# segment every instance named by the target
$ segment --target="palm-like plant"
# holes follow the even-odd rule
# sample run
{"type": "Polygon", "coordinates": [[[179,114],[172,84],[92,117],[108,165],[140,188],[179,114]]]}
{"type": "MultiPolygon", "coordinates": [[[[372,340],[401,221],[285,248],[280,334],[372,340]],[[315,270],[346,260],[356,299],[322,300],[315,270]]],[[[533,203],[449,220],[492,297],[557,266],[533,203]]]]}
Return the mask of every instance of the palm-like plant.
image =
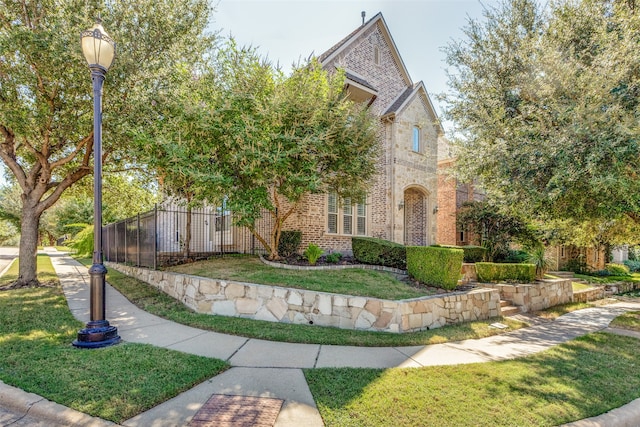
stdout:
{"type": "Polygon", "coordinates": [[[547,254],[543,245],[538,245],[529,251],[529,256],[527,262],[536,265],[536,279],[543,279],[544,275],[552,265],[553,259],[547,254]]]}

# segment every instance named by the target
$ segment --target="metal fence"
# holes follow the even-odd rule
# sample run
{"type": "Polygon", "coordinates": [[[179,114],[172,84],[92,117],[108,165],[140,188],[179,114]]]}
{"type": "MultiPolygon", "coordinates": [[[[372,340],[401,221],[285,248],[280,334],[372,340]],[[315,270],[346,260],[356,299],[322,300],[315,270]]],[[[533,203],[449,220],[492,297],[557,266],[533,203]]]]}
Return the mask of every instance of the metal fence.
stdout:
{"type": "MultiPolygon", "coordinates": [[[[247,228],[234,226],[231,212],[217,208],[186,209],[171,209],[155,208],[155,209],[118,222],[103,226],[103,253],[106,261],[156,269],[163,266],[172,265],[229,253],[265,254],[266,250],[263,246],[247,228]]],[[[263,215],[264,219],[257,221],[256,228],[261,236],[267,236],[272,224],[268,215],[263,215]]]]}

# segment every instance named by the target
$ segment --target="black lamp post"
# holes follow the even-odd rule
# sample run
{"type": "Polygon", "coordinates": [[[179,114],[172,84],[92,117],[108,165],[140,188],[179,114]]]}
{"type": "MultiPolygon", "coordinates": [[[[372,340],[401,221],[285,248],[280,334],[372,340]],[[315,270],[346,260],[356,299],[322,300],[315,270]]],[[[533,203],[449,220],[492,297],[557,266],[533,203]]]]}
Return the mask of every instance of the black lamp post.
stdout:
{"type": "Polygon", "coordinates": [[[105,318],[105,276],[107,271],[103,263],[102,240],[102,109],[101,101],[102,89],[106,73],[113,62],[115,55],[115,42],[107,35],[99,20],[91,29],[86,30],[81,33],[81,42],[83,53],[89,65],[93,84],[94,114],[94,237],[93,265],[89,268],[90,282],[90,320],[83,329],[78,332],[77,340],[73,341],[74,346],[84,348],[97,348],[116,344],[121,340],[116,327],[110,325],[105,318]]]}

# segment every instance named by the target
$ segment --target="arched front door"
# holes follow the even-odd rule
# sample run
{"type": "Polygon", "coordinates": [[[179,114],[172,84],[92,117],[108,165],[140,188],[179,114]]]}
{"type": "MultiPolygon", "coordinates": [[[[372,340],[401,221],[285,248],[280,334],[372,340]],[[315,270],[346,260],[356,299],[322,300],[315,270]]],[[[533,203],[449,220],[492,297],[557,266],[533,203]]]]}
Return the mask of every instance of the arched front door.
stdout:
{"type": "Polygon", "coordinates": [[[404,215],[404,243],[408,246],[426,246],[430,244],[427,232],[429,228],[429,202],[427,193],[417,188],[410,188],[404,191],[404,200],[405,204],[404,215]]]}

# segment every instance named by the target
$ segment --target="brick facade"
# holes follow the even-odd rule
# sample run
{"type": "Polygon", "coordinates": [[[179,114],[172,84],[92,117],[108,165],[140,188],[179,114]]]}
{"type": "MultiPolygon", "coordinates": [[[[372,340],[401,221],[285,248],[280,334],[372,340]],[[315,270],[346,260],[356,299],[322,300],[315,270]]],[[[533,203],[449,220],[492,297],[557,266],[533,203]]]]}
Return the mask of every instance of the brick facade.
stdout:
{"type": "MultiPolygon", "coordinates": [[[[365,101],[370,103],[370,109],[382,118],[379,139],[382,149],[377,165],[378,172],[368,196],[366,206],[366,235],[413,245],[428,245],[436,242],[436,213],[438,180],[436,174],[438,136],[442,133],[423,83],[412,82],[397,51],[382,15],[378,14],[320,57],[323,66],[330,71],[337,68],[344,69],[347,74],[347,89],[354,99],[367,97],[367,89],[372,93],[365,101]],[[420,147],[416,152],[413,145],[414,128],[419,129],[420,147]],[[351,85],[365,88],[356,94],[356,89],[351,89],[351,85]]],[[[328,232],[328,212],[327,195],[308,195],[300,204],[295,214],[285,224],[286,229],[297,229],[303,232],[302,248],[314,242],[327,251],[333,250],[347,252],[351,250],[351,235],[328,232]]]]}
{"type": "Polygon", "coordinates": [[[438,186],[437,243],[445,245],[456,245],[460,246],[479,243],[478,236],[471,235],[458,228],[456,224],[458,210],[465,202],[480,201],[485,199],[484,193],[477,188],[473,183],[461,183],[453,176],[452,171],[456,159],[449,158],[438,160],[438,186]]]}

